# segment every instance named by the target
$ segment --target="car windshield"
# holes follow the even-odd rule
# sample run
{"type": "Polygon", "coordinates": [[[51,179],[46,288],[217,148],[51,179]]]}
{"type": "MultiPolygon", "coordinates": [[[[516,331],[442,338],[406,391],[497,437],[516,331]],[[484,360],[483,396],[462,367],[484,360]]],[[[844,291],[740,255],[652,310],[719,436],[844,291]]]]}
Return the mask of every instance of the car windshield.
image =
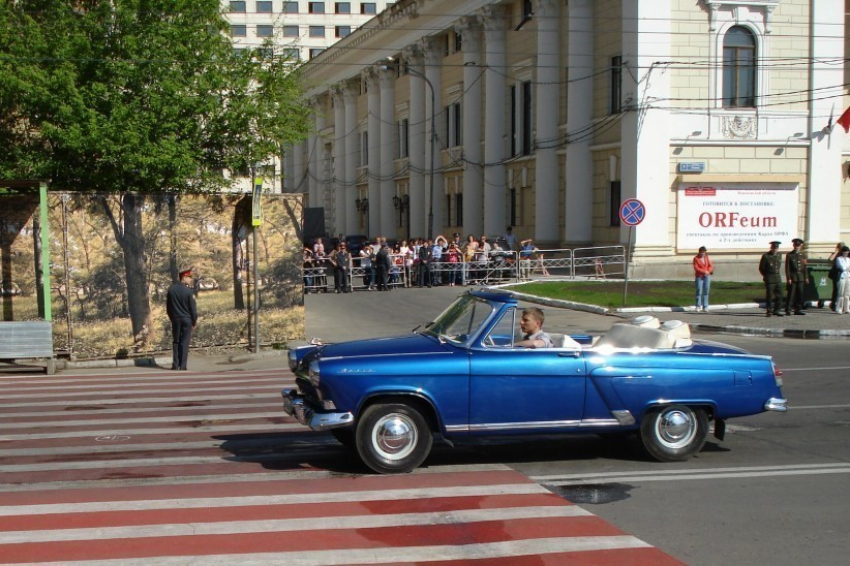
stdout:
{"type": "Polygon", "coordinates": [[[461,297],[437,318],[423,333],[435,336],[442,340],[446,340],[456,343],[464,343],[469,340],[492,313],[495,308],[486,300],[469,295],[461,297]]]}

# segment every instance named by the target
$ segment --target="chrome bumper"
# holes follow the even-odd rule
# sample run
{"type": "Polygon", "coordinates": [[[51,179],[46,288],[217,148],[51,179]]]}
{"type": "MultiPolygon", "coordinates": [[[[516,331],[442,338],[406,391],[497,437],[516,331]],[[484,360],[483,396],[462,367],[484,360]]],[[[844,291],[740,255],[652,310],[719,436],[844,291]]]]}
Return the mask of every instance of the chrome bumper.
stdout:
{"type": "Polygon", "coordinates": [[[295,417],[299,422],[316,431],[322,431],[342,427],[351,426],[354,421],[353,415],[349,412],[343,413],[318,413],[308,406],[305,401],[303,395],[299,394],[297,389],[285,389],[281,392],[283,400],[283,410],[288,414],[295,417]]]}
{"type": "Polygon", "coordinates": [[[788,409],[787,400],[782,398],[771,398],[766,401],[764,405],[764,409],[770,411],[786,412],[788,409]]]}

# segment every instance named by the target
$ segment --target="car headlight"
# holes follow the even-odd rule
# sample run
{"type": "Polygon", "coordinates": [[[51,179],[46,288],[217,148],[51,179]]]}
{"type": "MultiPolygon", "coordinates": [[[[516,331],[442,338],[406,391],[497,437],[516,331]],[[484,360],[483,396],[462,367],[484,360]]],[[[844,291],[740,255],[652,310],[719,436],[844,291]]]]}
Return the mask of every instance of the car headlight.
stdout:
{"type": "Polygon", "coordinates": [[[319,365],[318,361],[314,361],[310,363],[309,370],[309,378],[311,383],[314,387],[318,389],[320,385],[320,374],[319,365]]]}

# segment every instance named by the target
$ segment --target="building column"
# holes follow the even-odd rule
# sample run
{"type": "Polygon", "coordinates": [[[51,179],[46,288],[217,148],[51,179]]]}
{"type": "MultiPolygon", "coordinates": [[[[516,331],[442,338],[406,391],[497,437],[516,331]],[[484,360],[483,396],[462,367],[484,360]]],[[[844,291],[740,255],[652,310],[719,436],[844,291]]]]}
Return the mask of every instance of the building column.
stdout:
{"type": "Polygon", "coordinates": [[[501,234],[505,227],[506,194],[504,161],[506,157],[505,127],[506,119],[505,99],[507,70],[506,65],[506,25],[507,15],[503,7],[495,6],[486,6],[482,11],[485,34],[486,69],[485,74],[485,113],[484,184],[484,227],[482,233],[491,234],[501,234]]]}
{"type": "MultiPolygon", "coordinates": [[[[656,0],[652,2],[624,2],[622,17],[622,57],[626,69],[623,73],[623,115],[621,125],[621,181],[622,199],[637,198],[646,206],[644,221],[634,229],[634,258],[672,255],[669,222],[669,179],[670,112],[663,108],[652,108],[651,100],[666,100],[670,98],[669,72],[666,67],[654,65],[657,61],[671,60],[670,33],[671,0],[656,0]]],[[[621,242],[628,243],[629,227],[624,225],[620,231],[621,242]]]]}
{"type": "Polygon", "coordinates": [[[337,233],[347,234],[353,233],[347,224],[347,219],[345,207],[346,201],[345,195],[347,191],[345,137],[345,116],[344,95],[342,89],[335,86],[330,89],[334,108],[334,122],[333,165],[332,190],[334,197],[334,207],[335,229],[337,233]]]}
{"type": "Polygon", "coordinates": [[[368,180],[368,224],[371,231],[380,235],[381,219],[380,188],[380,88],[378,74],[374,67],[367,67],[363,72],[366,81],[368,93],[367,97],[368,109],[367,130],[368,136],[367,148],[368,160],[367,164],[368,180]]]}
{"type": "Polygon", "coordinates": [[[559,124],[560,64],[559,60],[560,20],[560,6],[558,0],[536,0],[535,16],[538,24],[537,38],[536,121],[535,178],[535,240],[538,245],[558,246],[561,236],[559,220],[559,202],[560,188],[558,182],[558,159],[557,150],[560,146],[559,124]]]}
{"type": "MultiPolygon", "coordinates": [[[[568,137],[570,132],[586,132],[592,124],[594,95],[593,90],[593,81],[585,78],[594,67],[593,54],[593,0],[570,0],[568,7],[568,42],[567,127],[568,137]]],[[[593,157],[590,149],[592,137],[579,135],[576,141],[570,140],[566,147],[565,186],[565,240],[572,244],[587,244],[593,241],[592,227],[593,211],[593,157]]]]}
{"type": "Polygon", "coordinates": [[[380,228],[381,234],[394,240],[396,236],[396,228],[393,198],[396,194],[394,174],[395,140],[395,101],[394,92],[396,71],[394,66],[384,66],[378,70],[380,87],[380,127],[381,131],[380,164],[379,170],[380,178],[380,215],[381,221],[380,228]]]}
{"type": "MultiPolygon", "coordinates": [[[[309,139],[309,153],[310,157],[308,175],[308,201],[310,207],[315,207],[324,206],[322,196],[322,191],[323,185],[322,180],[322,157],[324,153],[324,141],[321,136],[321,132],[325,129],[326,119],[324,112],[324,107],[318,100],[314,99],[311,104],[314,117],[314,130],[309,139]]],[[[326,217],[328,211],[325,211],[326,217]]]]}
{"type": "MultiPolygon", "coordinates": [[[[842,166],[842,149],[845,133],[840,126],[833,126],[830,132],[824,132],[824,116],[832,116],[835,122],[845,109],[842,97],[813,97],[809,114],[812,143],[810,152],[808,176],[808,223],[807,246],[811,249],[814,245],[824,244],[824,251],[832,251],[835,241],[847,241],[847,235],[841,233],[841,218],[842,166]]],[[[832,92],[836,94],[844,90],[837,87],[845,82],[843,78],[844,68],[830,63],[844,58],[844,20],[839,16],[844,5],[840,0],[820,0],[812,3],[810,39],[811,53],[810,88],[812,92],[832,92]]]]}
{"type": "Polygon", "coordinates": [[[456,27],[462,38],[464,67],[463,72],[463,80],[464,90],[462,111],[463,173],[463,229],[466,234],[484,234],[483,206],[483,178],[481,133],[482,111],[482,54],[481,19],[476,16],[469,16],[462,19],[456,27]]]}
{"type": "Polygon", "coordinates": [[[404,57],[408,66],[414,71],[408,74],[409,86],[409,174],[410,184],[409,188],[410,210],[410,233],[413,238],[427,236],[427,199],[425,173],[426,169],[425,152],[427,131],[425,121],[425,84],[422,78],[424,74],[424,60],[421,50],[417,44],[404,49],[404,57]]]}
{"type": "Polygon", "coordinates": [[[444,131],[442,127],[442,94],[441,75],[443,51],[442,43],[435,37],[427,37],[422,40],[422,45],[425,55],[425,64],[426,88],[430,87],[425,99],[427,127],[426,162],[426,168],[429,174],[427,194],[428,217],[432,224],[427,227],[429,236],[435,237],[441,233],[443,225],[443,201],[442,150],[446,141],[441,141],[440,133],[444,131]],[[435,135],[435,140],[431,139],[431,135],[435,135]],[[432,158],[432,147],[434,154],[432,158]]]}
{"type": "Polygon", "coordinates": [[[344,150],[346,155],[345,168],[345,175],[346,185],[343,190],[345,195],[344,204],[346,223],[350,234],[355,234],[359,232],[359,213],[356,208],[356,201],[358,197],[357,176],[357,147],[359,133],[357,129],[357,111],[355,86],[349,82],[344,86],[343,93],[345,112],[345,129],[344,150]]]}

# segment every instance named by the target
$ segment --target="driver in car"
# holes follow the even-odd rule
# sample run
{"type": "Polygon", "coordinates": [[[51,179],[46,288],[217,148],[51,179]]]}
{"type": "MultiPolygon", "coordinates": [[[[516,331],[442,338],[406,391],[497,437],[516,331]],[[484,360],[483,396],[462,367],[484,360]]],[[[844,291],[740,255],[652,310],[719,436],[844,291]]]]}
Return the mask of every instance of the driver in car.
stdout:
{"type": "Polygon", "coordinates": [[[524,339],[514,344],[518,347],[531,348],[549,348],[553,347],[553,343],[549,335],[542,330],[544,319],[544,314],[542,310],[536,307],[531,307],[523,310],[520,325],[524,339]]]}

